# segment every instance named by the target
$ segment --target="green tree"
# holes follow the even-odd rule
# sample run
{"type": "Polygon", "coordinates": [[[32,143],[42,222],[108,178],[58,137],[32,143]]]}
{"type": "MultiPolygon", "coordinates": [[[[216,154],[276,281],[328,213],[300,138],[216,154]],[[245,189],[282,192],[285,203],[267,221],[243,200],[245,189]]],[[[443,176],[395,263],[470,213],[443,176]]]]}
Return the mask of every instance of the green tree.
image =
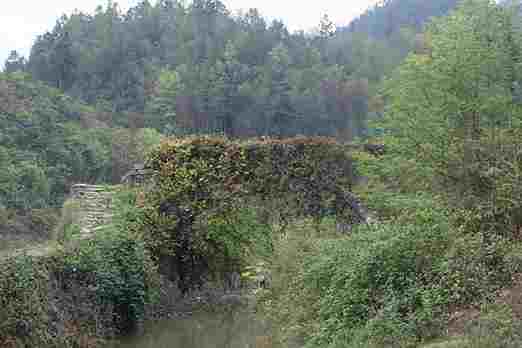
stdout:
{"type": "Polygon", "coordinates": [[[289,78],[289,70],[291,63],[291,59],[287,48],[281,43],[270,52],[269,65],[267,71],[268,97],[268,102],[266,134],[272,133],[281,137],[289,135],[289,132],[292,128],[297,116],[291,101],[291,88],[289,78]]]}
{"type": "Polygon", "coordinates": [[[430,47],[419,54],[412,54],[387,84],[390,107],[388,127],[396,130],[405,147],[429,163],[434,163],[434,169],[445,177],[466,178],[466,189],[470,188],[474,166],[483,137],[489,134],[492,141],[501,126],[509,123],[513,115],[512,92],[513,84],[520,76],[518,56],[513,54],[515,45],[513,38],[518,36],[512,24],[513,12],[509,9],[497,6],[492,0],[466,0],[458,9],[447,17],[433,22],[427,33],[430,47]],[[463,169],[458,163],[464,163],[463,169]],[[485,133],[487,127],[491,132],[485,133]]]}
{"type": "Polygon", "coordinates": [[[174,134],[176,127],[176,99],[178,98],[180,91],[180,75],[174,70],[163,69],[159,74],[158,80],[154,89],[153,96],[147,106],[147,117],[146,121],[148,127],[156,129],[165,134],[174,134]]]}
{"type": "Polygon", "coordinates": [[[27,62],[25,58],[25,57],[19,55],[19,54],[16,50],[12,50],[14,51],[11,51],[4,65],[4,70],[6,73],[10,73],[18,71],[22,72],[26,70],[27,62]]]}
{"type": "Polygon", "coordinates": [[[225,50],[224,57],[217,63],[215,68],[216,80],[214,91],[218,99],[218,116],[221,121],[223,133],[227,136],[231,137],[235,137],[236,115],[240,113],[243,106],[240,93],[241,85],[245,82],[245,78],[248,73],[248,67],[240,63],[238,59],[238,52],[235,46],[232,42],[228,42],[225,50]]]}

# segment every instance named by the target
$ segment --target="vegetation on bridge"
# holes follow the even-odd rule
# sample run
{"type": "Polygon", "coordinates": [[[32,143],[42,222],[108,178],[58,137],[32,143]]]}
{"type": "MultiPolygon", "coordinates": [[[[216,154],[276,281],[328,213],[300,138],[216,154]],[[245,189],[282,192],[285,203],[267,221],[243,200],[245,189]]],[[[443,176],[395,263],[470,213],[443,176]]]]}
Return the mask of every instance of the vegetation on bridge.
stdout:
{"type": "Polygon", "coordinates": [[[296,218],[312,217],[317,227],[328,210],[337,216],[339,220],[349,220],[352,212],[348,210],[349,205],[341,204],[346,192],[350,190],[352,179],[352,161],[345,147],[328,138],[299,138],[288,140],[270,140],[243,142],[233,142],[220,138],[203,137],[178,140],[166,140],[149,158],[148,166],[155,172],[152,188],[146,192],[140,217],[131,228],[144,237],[149,248],[156,257],[170,256],[175,258],[176,269],[182,279],[183,292],[196,285],[206,273],[221,274],[234,271],[239,271],[252,254],[265,255],[271,251],[272,237],[271,226],[278,226],[281,233],[296,218]]]}

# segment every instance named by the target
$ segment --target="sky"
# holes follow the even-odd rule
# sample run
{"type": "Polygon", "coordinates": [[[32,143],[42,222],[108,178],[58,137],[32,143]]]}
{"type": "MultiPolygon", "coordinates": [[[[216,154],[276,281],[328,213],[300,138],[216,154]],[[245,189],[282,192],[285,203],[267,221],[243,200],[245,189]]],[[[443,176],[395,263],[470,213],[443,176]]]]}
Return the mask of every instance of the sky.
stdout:
{"type": "MultiPolygon", "coordinates": [[[[92,13],[97,6],[106,4],[107,0],[31,0],[27,1],[13,0],[2,0],[2,10],[0,14],[0,69],[12,49],[27,57],[33,43],[37,36],[51,30],[58,18],[63,14],[69,14],[76,10],[92,13]]],[[[263,16],[270,20],[275,19],[283,20],[290,30],[310,30],[317,26],[322,16],[326,13],[333,22],[339,25],[347,24],[352,19],[377,2],[377,0],[245,0],[221,0],[233,13],[251,8],[258,8],[263,16]]],[[[123,11],[135,5],[142,0],[115,0],[123,11]]]]}

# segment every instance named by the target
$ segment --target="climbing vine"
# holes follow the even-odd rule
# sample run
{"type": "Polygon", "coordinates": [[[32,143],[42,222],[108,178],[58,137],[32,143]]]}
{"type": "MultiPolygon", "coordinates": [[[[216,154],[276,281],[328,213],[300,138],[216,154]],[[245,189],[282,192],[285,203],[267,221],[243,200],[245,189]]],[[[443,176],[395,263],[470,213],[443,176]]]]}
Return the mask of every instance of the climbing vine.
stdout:
{"type": "Polygon", "coordinates": [[[335,212],[341,220],[349,215],[347,205],[339,203],[352,184],[352,161],[346,148],[329,138],[297,138],[286,140],[265,139],[260,141],[234,142],[222,138],[206,137],[196,137],[185,139],[169,139],[149,156],[148,166],[155,173],[152,188],[146,193],[142,211],[142,222],[134,227],[141,230],[147,245],[157,258],[169,256],[181,281],[181,287],[184,292],[201,283],[201,277],[205,274],[214,274],[238,270],[246,256],[257,246],[261,245],[270,250],[271,226],[277,225],[282,229],[295,218],[311,217],[319,224],[326,211],[335,212]],[[266,226],[259,229],[253,226],[266,226]]]}

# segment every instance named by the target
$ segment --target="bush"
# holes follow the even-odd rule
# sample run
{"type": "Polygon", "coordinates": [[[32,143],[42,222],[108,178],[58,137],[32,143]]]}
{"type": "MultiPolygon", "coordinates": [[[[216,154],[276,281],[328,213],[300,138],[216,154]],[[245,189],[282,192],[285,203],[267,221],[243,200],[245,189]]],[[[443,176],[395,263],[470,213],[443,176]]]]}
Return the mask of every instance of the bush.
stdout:
{"type": "Polygon", "coordinates": [[[150,258],[143,241],[132,237],[125,231],[120,230],[110,225],[105,229],[98,231],[95,237],[89,240],[85,240],[78,243],[73,250],[66,250],[63,256],[63,273],[68,274],[74,273],[89,275],[94,279],[99,306],[113,305],[115,313],[115,326],[124,333],[134,330],[136,325],[144,318],[145,304],[153,302],[157,293],[157,271],[150,258]]]}
{"type": "Polygon", "coordinates": [[[373,331],[389,332],[400,331],[401,335],[395,334],[391,337],[411,336],[422,330],[424,313],[431,315],[437,308],[446,304],[446,299],[438,295],[431,286],[434,268],[441,263],[444,252],[448,247],[450,240],[447,223],[438,226],[393,224],[389,226],[379,226],[375,230],[357,234],[345,241],[325,242],[321,243],[319,259],[310,260],[305,269],[305,283],[318,287],[320,298],[319,320],[322,329],[312,336],[309,344],[321,346],[349,345],[354,337],[362,335],[365,331],[369,334],[373,331]],[[394,323],[401,324],[398,329],[394,323]]]}
{"type": "Polygon", "coordinates": [[[0,313],[0,346],[5,347],[45,347],[52,339],[47,329],[48,278],[49,276],[47,266],[44,262],[38,262],[27,256],[22,255],[14,258],[2,260],[0,264],[0,305],[2,309],[0,313]]]}
{"type": "Polygon", "coordinates": [[[485,239],[483,235],[477,234],[473,235],[461,235],[453,241],[452,246],[445,255],[444,261],[436,271],[439,277],[439,282],[443,287],[450,304],[461,305],[473,303],[480,299],[491,299],[496,295],[496,291],[510,284],[514,273],[520,272],[521,259],[518,250],[520,246],[512,243],[509,239],[498,236],[492,239],[485,239]]]}
{"type": "Polygon", "coordinates": [[[80,209],[80,202],[70,199],[65,201],[61,211],[61,216],[54,230],[54,234],[53,238],[59,242],[63,242],[69,240],[71,236],[78,232],[79,228],[77,224],[79,220],[81,212],[80,209]]]}
{"type": "Polygon", "coordinates": [[[522,346],[522,336],[521,334],[522,324],[519,319],[515,319],[511,308],[506,305],[494,304],[496,305],[486,305],[482,308],[482,312],[479,318],[468,324],[467,331],[468,343],[461,346],[464,348],[517,348],[522,346]]]}
{"type": "MultiPolygon", "coordinates": [[[[451,308],[481,300],[487,300],[499,289],[509,283],[520,262],[516,245],[501,237],[494,239],[484,239],[482,235],[467,235],[451,228],[449,212],[435,206],[416,209],[416,213],[409,212],[406,218],[399,217],[385,224],[374,225],[370,228],[361,227],[351,237],[338,239],[306,240],[295,244],[285,251],[292,258],[302,258],[302,261],[289,261],[291,272],[282,274],[290,279],[281,284],[277,284],[265,303],[269,313],[282,327],[279,333],[282,342],[290,342],[292,337],[302,337],[302,345],[309,347],[415,347],[421,342],[441,335],[451,308]],[[269,309],[282,308],[281,314],[269,309]]],[[[273,273],[278,274],[281,268],[275,268],[273,273]]]]}

